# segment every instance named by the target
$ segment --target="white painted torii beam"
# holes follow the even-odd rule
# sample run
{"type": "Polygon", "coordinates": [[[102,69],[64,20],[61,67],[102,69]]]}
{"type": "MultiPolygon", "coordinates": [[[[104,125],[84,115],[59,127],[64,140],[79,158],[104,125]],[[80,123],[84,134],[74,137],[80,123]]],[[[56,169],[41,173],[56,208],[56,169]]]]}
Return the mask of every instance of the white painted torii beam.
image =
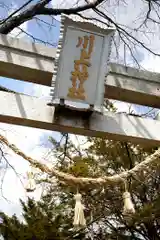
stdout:
{"type": "MultiPolygon", "coordinates": [[[[84,121],[80,118],[77,120],[74,116],[70,117],[61,117],[57,122],[54,117],[54,107],[47,106],[48,101],[28,96],[21,94],[17,94],[5,92],[0,92],[0,102],[4,104],[0,104],[0,122],[10,123],[20,125],[33,127],[50,130],[59,131],[91,136],[107,137],[111,139],[126,141],[132,141],[137,143],[160,144],[160,121],[131,116],[124,114],[119,114],[107,112],[103,115],[94,112],[89,121],[89,126],[84,126],[84,121]]],[[[20,40],[0,35],[0,75],[3,76],[40,84],[50,86],[54,64],[54,58],[56,50],[39,44],[27,43],[20,40]]],[[[120,65],[112,64],[110,66],[110,72],[106,80],[106,86],[105,97],[156,107],[160,107],[160,95],[159,91],[160,87],[160,83],[159,74],[148,72],[139,71],[132,68],[126,68],[120,65]]]]}
{"type": "MultiPolygon", "coordinates": [[[[54,58],[56,54],[56,49],[51,47],[47,47],[43,45],[22,41],[21,39],[13,38],[4,35],[0,35],[0,76],[2,76],[16,79],[35,83],[48,86],[51,86],[51,81],[53,73],[54,65],[54,58]]],[[[130,67],[126,67],[112,63],[110,66],[110,72],[106,79],[105,93],[105,97],[107,98],[119,100],[153,107],[160,108],[160,74],[147,71],[141,71],[130,67]]]]}
{"type": "Polygon", "coordinates": [[[160,121],[149,119],[145,119],[140,117],[136,117],[125,114],[107,112],[103,115],[95,113],[91,116],[88,127],[84,126],[84,122],[83,119],[74,117],[61,117],[57,122],[54,118],[54,107],[47,106],[48,102],[46,100],[28,96],[27,95],[4,92],[2,91],[0,94],[0,102],[4,104],[0,104],[0,122],[32,127],[37,128],[56,131],[73,133],[76,134],[89,136],[106,137],[109,139],[112,139],[124,141],[131,141],[137,143],[160,144],[160,121]]]}

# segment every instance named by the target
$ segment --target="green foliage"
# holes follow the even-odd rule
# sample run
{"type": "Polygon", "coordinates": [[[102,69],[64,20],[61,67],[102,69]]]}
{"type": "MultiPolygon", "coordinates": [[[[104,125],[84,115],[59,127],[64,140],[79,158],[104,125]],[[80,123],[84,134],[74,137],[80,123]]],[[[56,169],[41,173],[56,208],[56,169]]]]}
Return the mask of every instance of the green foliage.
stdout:
{"type": "Polygon", "coordinates": [[[63,239],[68,236],[68,230],[72,228],[70,218],[68,214],[66,214],[65,207],[63,203],[57,204],[54,200],[51,189],[45,196],[43,196],[41,200],[36,202],[32,199],[28,198],[27,203],[20,201],[22,207],[22,211],[24,219],[24,221],[18,220],[16,216],[9,217],[3,213],[0,213],[4,223],[0,225],[0,230],[5,239],[17,239],[21,240],[25,239],[32,240],[30,239],[41,240],[53,240],[51,239],[59,240],[63,239]]]}
{"type": "MultiPolygon", "coordinates": [[[[131,218],[125,218],[122,214],[123,205],[122,196],[124,189],[124,185],[111,186],[107,185],[103,192],[101,186],[96,189],[89,187],[79,189],[83,196],[83,200],[85,207],[85,215],[87,220],[88,226],[86,230],[79,230],[77,231],[72,229],[73,212],[74,204],[73,195],[77,189],[65,185],[59,182],[55,184],[45,192],[40,201],[36,202],[29,198],[27,203],[21,202],[25,221],[21,222],[15,216],[9,217],[2,213],[4,222],[1,226],[1,230],[3,237],[7,233],[10,240],[15,239],[13,235],[21,239],[51,240],[84,239],[88,240],[119,239],[136,240],[144,239],[155,240],[160,239],[160,195],[159,191],[160,181],[160,169],[155,169],[147,177],[143,174],[134,176],[134,178],[128,180],[128,186],[132,195],[132,199],[136,208],[136,212],[131,218]]],[[[113,175],[132,168],[138,163],[144,160],[145,157],[153,153],[157,149],[150,146],[139,146],[129,143],[124,143],[95,138],[89,138],[86,147],[82,146],[78,147],[70,141],[68,141],[68,148],[64,147],[65,139],[59,144],[53,139],[49,138],[53,144],[53,151],[57,159],[56,167],[65,172],[68,172],[76,176],[88,176],[95,177],[107,175],[113,175]]]]}

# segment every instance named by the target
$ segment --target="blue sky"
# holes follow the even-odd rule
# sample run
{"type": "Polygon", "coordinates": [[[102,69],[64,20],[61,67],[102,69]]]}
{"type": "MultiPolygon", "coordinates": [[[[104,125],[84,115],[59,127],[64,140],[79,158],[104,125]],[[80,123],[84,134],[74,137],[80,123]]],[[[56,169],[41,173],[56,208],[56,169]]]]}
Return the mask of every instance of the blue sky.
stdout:
{"type": "MultiPolygon", "coordinates": [[[[41,21],[32,20],[28,22],[27,21],[27,25],[25,25],[24,30],[35,37],[35,39],[39,39],[45,42],[47,42],[55,46],[56,47],[58,43],[60,26],[60,22],[59,21],[55,19],[51,19],[51,17],[45,16],[38,16],[38,17],[41,21]],[[52,25],[51,27],[42,22],[42,21],[48,22],[52,25]]],[[[0,85],[19,92],[27,94],[41,97],[41,94],[43,94],[43,98],[44,97],[49,95],[49,88],[45,87],[46,86],[41,86],[31,83],[21,81],[13,79],[8,78],[0,77],[0,85]]],[[[24,2],[27,2],[24,0],[16,0],[16,5],[12,0],[8,0],[4,3],[12,9],[16,9],[21,6],[24,2]]],[[[43,137],[43,141],[47,141],[48,137],[51,134],[48,130],[40,140],[40,143],[42,143],[42,139],[43,137]]],[[[26,35],[21,37],[23,38],[22,39],[29,41],[33,41],[34,40],[26,35]]],[[[58,139],[60,134],[56,133],[52,134],[53,135],[58,139]]],[[[2,13],[4,8],[0,8],[0,17],[2,13]]],[[[36,40],[36,42],[42,43],[40,41],[36,40]]],[[[17,35],[13,33],[13,37],[17,35]]],[[[18,35],[19,38],[22,35],[18,35]]],[[[7,16],[7,11],[5,15],[7,16]]],[[[38,1],[33,1],[36,2],[38,1]]],[[[12,37],[12,32],[11,35],[12,37]]]]}
{"type": "MultiPolygon", "coordinates": [[[[52,24],[54,26],[50,28],[42,22],[34,20],[29,21],[25,27],[25,31],[34,36],[35,38],[40,39],[43,41],[48,42],[56,46],[58,42],[59,34],[60,22],[56,19],[52,21],[51,17],[45,16],[38,16],[39,19],[43,20],[52,24]]],[[[22,82],[20,81],[16,81],[13,79],[9,79],[0,77],[0,83],[1,85],[20,92],[27,93],[32,93],[32,89],[34,88],[34,84],[22,82]]],[[[17,0],[14,2],[11,0],[5,0],[4,2],[8,9],[15,9],[19,7],[24,3],[27,1],[23,0],[17,0]]],[[[7,16],[9,16],[8,15],[7,11],[4,11],[4,7],[0,7],[0,17],[3,18],[7,16]]],[[[22,37],[25,38],[30,41],[32,41],[32,39],[26,36],[22,37]]],[[[16,33],[12,35],[16,36],[16,33]]],[[[34,1],[32,2],[36,2],[38,1],[34,1]]]]}
{"type": "MultiPolygon", "coordinates": [[[[8,138],[26,153],[31,156],[37,159],[44,159],[46,152],[51,146],[48,142],[48,137],[51,135],[58,140],[60,135],[59,133],[42,130],[28,128],[17,126],[2,124],[0,124],[0,128],[4,134],[5,133],[8,138]]],[[[11,203],[6,202],[1,196],[0,199],[0,208],[5,211],[9,214],[17,213],[18,215],[20,212],[19,201],[19,197],[26,198],[26,194],[23,187],[19,181],[15,176],[9,169],[8,174],[5,178],[4,189],[6,198],[10,199],[11,203]]],[[[53,21],[52,24],[56,25],[51,28],[41,22],[41,25],[37,24],[36,20],[33,20],[21,26],[22,28],[30,34],[32,34],[37,38],[50,43],[55,46],[58,42],[59,34],[59,29],[60,25],[59,21],[53,21]]],[[[16,91],[25,93],[27,94],[47,97],[49,93],[49,88],[36,86],[33,84],[0,77],[0,85],[7,87],[16,91]]],[[[136,54],[137,59],[141,62],[148,68],[156,66],[158,70],[159,68],[160,61],[155,58],[150,56],[146,56],[141,48],[136,54]]],[[[28,163],[24,161],[10,152],[11,157],[9,158],[10,162],[14,165],[18,172],[25,175],[27,169],[29,169],[28,163]]],[[[3,0],[8,9],[15,9],[23,4],[27,0],[17,0],[14,2],[11,0],[3,0]]],[[[3,18],[8,15],[8,11],[3,9],[0,4],[0,17],[3,18]]],[[[128,110],[128,104],[121,103],[118,105],[122,112],[128,110]]],[[[23,34],[17,36],[32,42],[32,39],[23,34]]],[[[45,21],[51,21],[51,17],[45,17],[39,16],[38,18],[45,21]]],[[[19,30],[14,30],[11,34],[12,36],[16,36],[19,30]]],[[[40,190],[38,189],[34,196],[38,198],[40,195],[40,190]]],[[[140,112],[147,110],[141,107],[136,107],[140,112]]],[[[122,16],[126,20],[126,16],[122,16]]],[[[130,58],[129,54],[127,58],[130,58]]]]}
{"type": "MultiPolygon", "coordinates": [[[[1,133],[6,135],[13,143],[15,143],[25,152],[33,157],[41,159],[46,153],[48,149],[52,146],[48,141],[48,137],[51,135],[58,140],[60,136],[60,133],[36,129],[22,127],[18,126],[3,124],[1,122],[0,127],[1,133]]],[[[4,182],[3,187],[3,195],[7,198],[7,202],[3,197],[1,192],[0,196],[0,209],[11,215],[11,214],[16,213],[20,216],[19,198],[26,199],[27,195],[19,179],[12,170],[7,170],[7,174],[5,174],[4,182]]],[[[58,44],[59,33],[59,29],[60,23],[54,19],[52,23],[54,25],[49,30],[47,25],[40,22],[41,26],[37,24],[38,23],[34,20],[20,26],[27,32],[34,35],[34,37],[42,40],[47,41],[54,45],[58,44]]],[[[34,84],[6,78],[0,77],[0,85],[7,87],[13,90],[31,95],[47,97],[49,94],[49,88],[40,86],[34,84]]],[[[26,181],[26,171],[30,168],[27,162],[16,156],[10,151],[10,156],[7,157],[10,162],[16,169],[18,173],[22,174],[22,180],[26,181]]],[[[10,8],[11,9],[15,9],[22,5],[27,0],[17,0],[14,2],[10,0],[5,0],[4,3],[9,11],[11,12],[10,8]]],[[[6,11],[0,6],[0,17],[3,18],[7,16],[8,14],[7,10],[6,11]]],[[[18,36],[25,40],[30,41],[33,40],[23,34],[18,36]]],[[[39,198],[40,194],[40,190],[38,188],[34,196],[35,198],[39,198]]],[[[14,30],[10,35],[14,37],[18,34],[18,30],[14,30]]],[[[38,18],[47,21],[52,21],[47,17],[42,17],[42,16],[38,18]]],[[[3,171],[0,172],[0,178],[3,178],[3,171]]]]}

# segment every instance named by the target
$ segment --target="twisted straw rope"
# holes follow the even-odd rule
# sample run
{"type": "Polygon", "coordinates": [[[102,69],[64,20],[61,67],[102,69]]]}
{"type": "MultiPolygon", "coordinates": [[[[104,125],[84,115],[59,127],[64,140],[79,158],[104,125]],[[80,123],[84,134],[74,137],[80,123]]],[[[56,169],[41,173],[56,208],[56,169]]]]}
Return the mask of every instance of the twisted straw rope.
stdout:
{"type": "Polygon", "coordinates": [[[59,171],[52,167],[49,167],[45,164],[41,163],[37,160],[30,157],[25,154],[13,144],[10,143],[4,136],[0,135],[0,141],[8,147],[15,153],[23,158],[29,162],[32,166],[37,168],[43,172],[44,172],[50,175],[50,177],[54,176],[58,178],[59,180],[63,181],[68,184],[73,185],[95,185],[93,186],[99,185],[103,185],[120,183],[121,182],[129,177],[141,172],[142,171],[148,171],[152,165],[152,169],[157,167],[160,163],[160,148],[157,150],[151,155],[146,157],[146,159],[142,162],[138,164],[133,168],[129,170],[123,172],[118,175],[118,174],[111,176],[107,176],[95,178],[74,177],[73,175],[69,174],[59,171]]]}

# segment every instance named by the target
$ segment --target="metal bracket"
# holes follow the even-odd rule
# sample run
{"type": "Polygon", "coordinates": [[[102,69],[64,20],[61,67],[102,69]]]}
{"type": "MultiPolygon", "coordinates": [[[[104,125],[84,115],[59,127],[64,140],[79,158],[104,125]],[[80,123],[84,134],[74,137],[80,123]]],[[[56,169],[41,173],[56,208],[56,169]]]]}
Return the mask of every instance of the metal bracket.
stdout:
{"type": "Polygon", "coordinates": [[[51,103],[47,104],[50,106],[54,106],[55,107],[54,118],[54,123],[59,123],[61,119],[61,118],[65,118],[78,120],[82,120],[84,124],[84,127],[88,129],[90,128],[90,118],[95,111],[93,105],[90,105],[89,108],[77,108],[77,107],[65,104],[65,100],[61,98],[59,103],[51,103]]]}

